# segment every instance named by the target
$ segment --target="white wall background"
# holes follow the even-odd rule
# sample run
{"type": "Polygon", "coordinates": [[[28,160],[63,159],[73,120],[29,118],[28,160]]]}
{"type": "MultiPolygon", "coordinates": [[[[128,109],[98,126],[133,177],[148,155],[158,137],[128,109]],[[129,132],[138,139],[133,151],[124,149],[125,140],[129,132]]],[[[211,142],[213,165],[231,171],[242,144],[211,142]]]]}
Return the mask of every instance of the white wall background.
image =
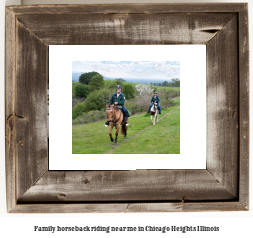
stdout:
{"type": "MultiPolygon", "coordinates": [[[[1,235],[6,234],[2,237],[13,235],[25,235],[28,237],[36,236],[40,237],[51,234],[46,233],[33,233],[33,226],[37,225],[41,226],[58,225],[78,225],[82,226],[87,225],[120,225],[125,226],[129,225],[138,226],[138,224],[154,225],[158,226],[167,225],[189,225],[193,224],[211,226],[215,225],[220,226],[221,230],[219,233],[204,233],[208,237],[216,236],[221,237],[232,235],[237,236],[248,237],[253,234],[251,227],[253,222],[252,183],[252,164],[251,171],[250,212],[219,212],[197,213],[169,213],[135,214],[45,214],[6,214],[5,174],[5,158],[4,117],[4,54],[5,50],[4,45],[4,35],[5,6],[12,5],[47,4],[62,4],[119,3],[151,3],[190,2],[249,2],[249,20],[250,34],[252,31],[252,26],[253,2],[243,0],[202,1],[198,0],[178,1],[162,0],[158,1],[152,0],[144,0],[140,1],[128,0],[78,0],[18,0],[6,0],[0,2],[0,52],[0,86],[1,90],[0,97],[0,108],[1,112],[0,121],[0,207],[0,214],[1,230],[1,235]],[[70,216],[74,218],[66,219],[64,218],[70,216]],[[20,217],[26,217],[21,220],[20,217]]],[[[71,235],[83,237],[87,234],[59,233],[51,235],[57,236],[60,235],[63,237],[71,235]]],[[[203,233],[189,233],[183,236],[202,237],[203,233]]],[[[156,233],[156,236],[168,236],[169,234],[156,233]]],[[[251,33],[250,37],[250,46],[253,44],[251,33]]],[[[148,236],[153,237],[154,233],[150,233],[148,236]]],[[[102,235],[102,233],[94,233],[94,235],[102,235]]],[[[110,234],[118,237],[118,233],[110,234]]],[[[250,86],[251,92],[253,87],[251,82],[250,86]]],[[[120,236],[125,236],[130,234],[126,233],[120,236]]],[[[249,57],[252,59],[252,52],[249,57]]],[[[253,67],[251,63],[251,73],[253,67]]],[[[252,139],[250,144],[252,149],[252,139]]],[[[250,104],[253,105],[253,99],[250,104]]],[[[251,125],[251,133],[253,127],[251,125]]],[[[138,233],[132,235],[138,235],[138,233]]]]}

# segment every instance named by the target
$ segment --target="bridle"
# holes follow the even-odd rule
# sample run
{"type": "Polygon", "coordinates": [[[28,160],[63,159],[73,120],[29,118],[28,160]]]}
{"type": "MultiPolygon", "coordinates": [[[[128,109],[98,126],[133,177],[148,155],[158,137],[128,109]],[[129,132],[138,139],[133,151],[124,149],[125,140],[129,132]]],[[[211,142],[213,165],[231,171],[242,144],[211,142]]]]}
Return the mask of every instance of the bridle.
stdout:
{"type": "Polygon", "coordinates": [[[114,117],[114,113],[112,116],[112,119],[108,121],[107,119],[108,124],[109,122],[113,122],[113,125],[117,125],[116,124],[119,120],[121,117],[121,115],[122,113],[120,109],[120,114],[119,118],[115,121],[113,121],[114,117]]]}

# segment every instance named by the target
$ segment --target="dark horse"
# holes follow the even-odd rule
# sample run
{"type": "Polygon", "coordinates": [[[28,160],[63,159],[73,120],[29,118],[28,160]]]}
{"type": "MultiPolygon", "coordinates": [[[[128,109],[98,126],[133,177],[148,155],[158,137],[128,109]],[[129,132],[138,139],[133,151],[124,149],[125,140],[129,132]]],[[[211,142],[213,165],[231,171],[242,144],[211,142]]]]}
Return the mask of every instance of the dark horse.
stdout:
{"type": "MultiPolygon", "coordinates": [[[[121,124],[121,134],[125,136],[123,137],[126,137],[127,133],[128,126],[124,123],[123,118],[123,114],[121,110],[114,105],[105,105],[107,109],[106,112],[107,112],[107,116],[109,124],[109,135],[112,142],[114,141],[114,145],[118,144],[117,143],[117,139],[120,126],[121,124]],[[112,135],[112,130],[115,125],[116,129],[116,136],[115,141],[113,140],[112,135]]],[[[128,119],[127,117],[127,121],[128,123],[128,119]]]]}

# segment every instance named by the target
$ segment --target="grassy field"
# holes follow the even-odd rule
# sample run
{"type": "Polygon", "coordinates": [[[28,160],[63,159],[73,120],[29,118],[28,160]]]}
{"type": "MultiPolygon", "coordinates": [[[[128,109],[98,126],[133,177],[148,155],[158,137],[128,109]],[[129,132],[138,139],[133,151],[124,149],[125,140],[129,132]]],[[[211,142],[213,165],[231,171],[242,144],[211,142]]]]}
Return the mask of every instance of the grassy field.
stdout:
{"type": "MultiPolygon", "coordinates": [[[[132,116],[129,119],[129,126],[126,139],[121,135],[118,136],[118,142],[117,146],[113,146],[113,144],[109,138],[109,128],[104,126],[104,121],[97,122],[72,126],[72,154],[99,154],[106,153],[129,154],[151,154],[155,153],[160,154],[176,154],[180,153],[180,108],[178,108],[180,101],[179,97],[174,99],[176,104],[175,106],[163,110],[159,118],[169,112],[175,110],[166,116],[154,126],[152,126],[149,114],[143,113],[132,116]]],[[[113,129],[113,137],[115,137],[115,129],[113,129]]]]}
{"type": "MultiPolygon", "coordinates": [[[[109,128],[104,126],[105,121],[101,121],[90,123],[72,125],[72,154],[101,154],[105,153],[126,154],[180,154],[180,110],[178,107],[180,104],[180,97],[175,98],[173,98],[175,105],[171,107],[162,109],[162,115],[159,115],[159,119],[171,110],[172,112],[166,116],[154,126],[151,125],[150,114],[143,113],[132,115],[129,119],[129,125],[126,139],[125,137],[119,134],[118,138],[118,142],[116,146],[114,146],[109,137],[109,128]]],[[[159,90],[172,90],[179,91],[180,87],[166,87],[154,86],[159,90]]],[[[75,96],[75,86],[80,82],[72,82],[72,95],[75,96]]],[[[107,85],[113,81],[111,80],[105,80],[105,84],[107,85]]],[[[132,84],[134,87],[137,83],[122,82],[125,84],[132,84]]],[[[112,133],[115,139],[115,127],[112,133]]]]}
{"type": "Polygon", "coordinates": [[[122,151],[127,154],[180,154],[180,108],[177,108],[169,114],[154,126],[152,126],[143,132],[138,134],[134,137],[128,140],[124,143],[112,151],[112,153],[117,154],[122,154],[122,151]]]}
{"type": "Polygon", "coordinates": [[[180,92],[180,87],[172,87],[158,86],[153,86],[157,88],[157,90],[174,90],[178,92],[179,90],[180,92]]]}

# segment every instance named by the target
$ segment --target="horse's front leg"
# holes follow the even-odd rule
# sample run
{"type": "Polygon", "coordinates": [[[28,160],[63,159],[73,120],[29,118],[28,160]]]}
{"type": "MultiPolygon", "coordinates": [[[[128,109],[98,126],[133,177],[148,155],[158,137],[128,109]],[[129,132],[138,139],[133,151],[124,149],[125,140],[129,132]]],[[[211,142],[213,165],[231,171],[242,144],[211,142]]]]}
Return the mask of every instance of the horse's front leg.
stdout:
{"type": "Polygon", "coordinates": [[[118,144],[117,143],[117,139],[120,126],[119,122],[118,124],[117,122],[116,131],[116,136],[114,145],[118,144]]]}
{"type": "Polygon", "coordinates": [[[110,124],[109,129],[109,135],[112,143],[114,141],[112,137],[112,126],[110,124]]]}
{"type": "Polygon", "coordinates": [[[153,123],[152,118],[153,116],[151,114],[151,123],[153,123]]]}

